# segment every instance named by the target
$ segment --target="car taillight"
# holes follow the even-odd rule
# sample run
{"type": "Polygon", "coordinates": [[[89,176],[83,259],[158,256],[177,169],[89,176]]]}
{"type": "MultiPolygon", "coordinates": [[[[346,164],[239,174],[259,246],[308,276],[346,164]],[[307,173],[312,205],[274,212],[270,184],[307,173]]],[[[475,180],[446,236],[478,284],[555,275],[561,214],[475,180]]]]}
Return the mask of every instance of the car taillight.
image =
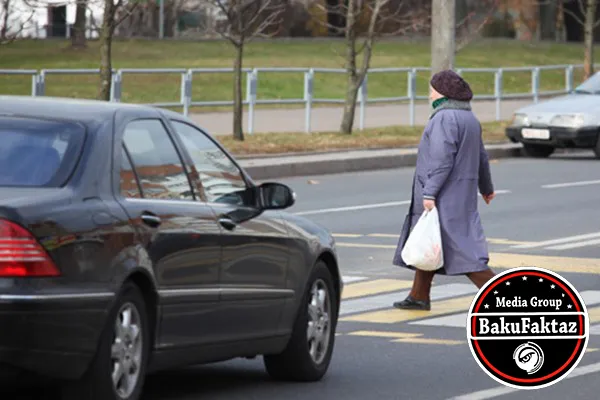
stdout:
{"type": "Polygon", "coordinates": [[[46,277],[59,276],[60,272],[46,251],[29,231],[17,224],[7,220],[0,219],[0,277],[46,277]]]}

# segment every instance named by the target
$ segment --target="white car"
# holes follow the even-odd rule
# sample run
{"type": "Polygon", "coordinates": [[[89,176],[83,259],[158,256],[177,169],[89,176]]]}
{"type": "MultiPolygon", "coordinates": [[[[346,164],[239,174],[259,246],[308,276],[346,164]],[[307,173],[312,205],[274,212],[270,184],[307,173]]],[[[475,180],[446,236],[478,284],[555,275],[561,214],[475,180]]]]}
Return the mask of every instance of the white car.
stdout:
{"type": "Polygon", "coordinates": [[[576,88],[573,93],[521,108],[515,114],[511,125],[506,128],[506,136],[513,142],[523,144],[526,153],[533,157],[548,157],[558,148],[570,148],[593,149],[596,157],[600,158],[600,143],[599,139],[600,127],[600,73],[596,73],[576,88]]]}

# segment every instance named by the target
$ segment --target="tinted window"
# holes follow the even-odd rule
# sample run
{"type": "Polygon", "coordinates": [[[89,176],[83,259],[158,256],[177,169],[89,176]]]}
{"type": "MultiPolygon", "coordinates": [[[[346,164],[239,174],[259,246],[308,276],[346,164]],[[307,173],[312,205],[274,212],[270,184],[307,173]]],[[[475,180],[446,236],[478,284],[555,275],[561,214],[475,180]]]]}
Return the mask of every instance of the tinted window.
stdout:
{"type": "Polygon", "coordinates": [[[123,148],[121,153],[122,155],[121,159],[120,182],[120,191],[122,196],[132,198],[138,198],[142,197],[138,183],[130,161],[124,148],[123,148]]]}
{"type": "Polygon", "coordinates": [[[60,186],[71,172],[78,158],[84,138],[85,130],[81,125],[69,122],[53,121],[29,118],[0,117],[0,181],[0,185],[7,186],[24,186],[28,187],[49,186],[60,186]]]}
{"type": "Polygon", "coordinates": [[[138,120],[128,124],[125,130],[124,137],[125,145],[129,152],[142,188],[144,198],[179,199],[194,200],[188,179],[180,158],[170,137],[160,120],[138,120]]]}
{"type": "Polygon", "coordinates": [[[247,187],[240,171],[236,166],[219,147],[202,132],[188,124],[176,121],[172,121],[174,127],[192,158],[199,177],[201,189],[201,196],[205,201],[217,203],[219,202],[240,204],[248,202],[242,198],[247,187]]]}

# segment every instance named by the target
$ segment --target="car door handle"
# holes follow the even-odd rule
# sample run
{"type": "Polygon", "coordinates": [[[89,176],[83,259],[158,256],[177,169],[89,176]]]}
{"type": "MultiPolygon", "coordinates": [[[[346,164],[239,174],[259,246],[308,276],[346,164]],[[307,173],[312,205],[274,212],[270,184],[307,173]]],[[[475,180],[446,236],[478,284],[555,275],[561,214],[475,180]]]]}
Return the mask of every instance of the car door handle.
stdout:
{"type": "Polygon", "coordinates": [[[237,225],[231,218],[224,216],[220,216],[218,222],[226,229],[231,230],[235,229],[235,228],[237,225]]]}
{"type": "Polygon", "coordinates": [[[141,216],[142,221],[146,224],[152,227],[158,227],[161,223],[162,222],[159,216],[153,214],[148,212],[144,212],[141,216]]]}

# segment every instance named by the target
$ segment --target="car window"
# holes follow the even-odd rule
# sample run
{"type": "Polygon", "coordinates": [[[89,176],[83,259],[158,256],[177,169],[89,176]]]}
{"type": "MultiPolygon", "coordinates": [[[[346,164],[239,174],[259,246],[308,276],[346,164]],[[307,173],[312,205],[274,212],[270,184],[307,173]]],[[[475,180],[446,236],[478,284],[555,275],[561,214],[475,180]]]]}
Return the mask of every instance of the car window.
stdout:
{"type": "Polygon", "coordinates": [[[161,120],[146,119],[130,122],[127,126],[124,133],[124,144],[130,155],[141,186],[144,198],[176,200],[193,200],[193,195],[186,172],[176,149],[161,120]]]}
{"type": "Polygon", "coordinates": [[[122,151],[120,175],[120,192],[123,197],[134,198],[140,198],[142,197],[140,189],[132,166],[124,147],[123,147],[122,151]]]}
{"type": "Polygon", "coordinates": [[[201,131],[190,125],[173,119],[172,124],[191,157],[199,178],[203,200],[214,203],[226,203],[244,205],[249,205],[253,200],[247,198],[248,192],[246,183],[239,169],[223,151],[208,137],[201,131]]]}
{"type": "Polygon", "coordinates": [[[33,118],[11,117],[0,117],[0,171],[0,186],[46,187],[51,186],[59,186],[70,174],[78,160],[85,134],[85,127],[73,122],[55,121],[33,118]]]}

